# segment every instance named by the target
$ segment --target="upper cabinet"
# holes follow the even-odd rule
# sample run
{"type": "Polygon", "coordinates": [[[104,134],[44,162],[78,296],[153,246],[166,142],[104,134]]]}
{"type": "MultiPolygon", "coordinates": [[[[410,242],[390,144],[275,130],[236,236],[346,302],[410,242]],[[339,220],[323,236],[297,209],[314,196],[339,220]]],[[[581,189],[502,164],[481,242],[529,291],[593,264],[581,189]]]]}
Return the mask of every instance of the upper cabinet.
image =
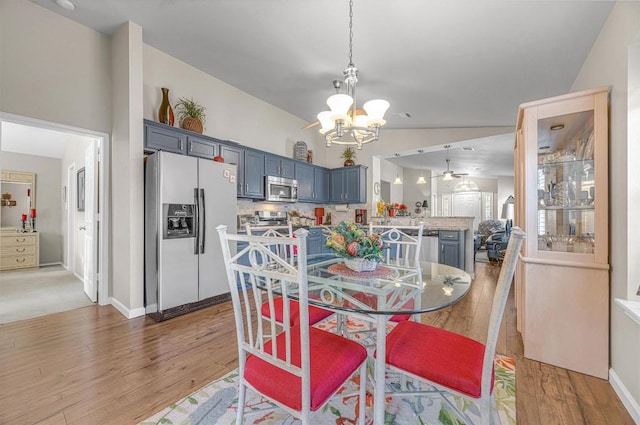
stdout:
{"type": "Polygon", "coordinates": [[[175,131],[175,129],[166,125],[145,120],[144,131],[145,131],[144,144],[146,150],[156,151],[160,150],[174,153],[183,154],[187,154],[187,134],[184,132],[175,131]]]}
{"type": "Polygon", "coordinates": [[[366,173],[367,167],[360,165],[352,166],[334,169],[330,170],[330,185],[329,194],[331,203],[366,203],[366,173]]]}
{"type": "Polygon", "coordinates": [[[244,187],[242,195],[248,198],[261,199],[265,199],[265,178],[265,155],[259,151],[245,150],[244,153],[244,187]]]}
{"type": "Polygon", "coordinates": [[[145,151],[150,152],[159,150],[211,159],[216,156],[221,156],[225,163],[237,165],[237,194],[238,198],[265,199],[265,176],[273,176],[298,180],[299,201],[313,203],[366,203],[366,167],[362,166],[346,167],[332,170],[259,150],[243,147],[234,142],[221,140],[152,121],[144,120],[145,139],[144,143],[145,151]]]}
{"type": "Polygon", "coordinates": [[[609,237],[608,231],[608,88],[598,88],[520,105],[516,130],[516,186],[515,190],[516,208],[515,223],[528,234],[516,275],[516,298],[518,329],[522,332],[526,357],[606,379],[608,372],[609,237]]]}
{"type": "Polygon", "coordinates": [[[269,154],[265,154],[264,164],[265,174],[268,176],[273,176],[292,179],[295,178],[295,162],[291,160],[274,155],[269,154]]]}
{"type": "Polygon", "coordinates": [[[301,202],[324,203],[328,202],[329,198],[329,170],[327,169],[300,162],[295,163],[295,178],[298,182],[298,198],[301,202]]]}

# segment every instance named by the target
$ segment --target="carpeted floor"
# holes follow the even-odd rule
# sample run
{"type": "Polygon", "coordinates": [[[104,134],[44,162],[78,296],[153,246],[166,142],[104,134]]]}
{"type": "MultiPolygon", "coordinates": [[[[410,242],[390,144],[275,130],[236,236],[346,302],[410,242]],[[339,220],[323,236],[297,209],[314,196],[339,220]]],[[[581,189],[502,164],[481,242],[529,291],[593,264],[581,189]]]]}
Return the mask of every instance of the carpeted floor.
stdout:
{"type": "MultiPolygon", "coordinates": [[[[235,423],[237,404],[238,375],[236,370],[209,384],[181,400],[171,405],[139,424],[144,425],[168,424],[179,425],[206,425],[235,423]]],[[[461,398],[428,386],[425,393],[418,396],[409,395],[388,397],[385,409],[385,424],[402,425],[429,424],[453,424],[476,423],[478,419],[476,405],[465,401],[461,398]]],[[[355,424],[357,417],[357,392],[359,377],[357,373],[337,394],[346,394],[342,397],[336,395],[321,410],[312,413],[311,423],[322,425],[334,425],[355,424]]],[[[516,423],[515,398],[515,362],[510,358],[496,355],[495,364],[495,391],[501,425],[512,425],[516,423]]],[[[287,425],[301,423],[282,410],[276,407],[253,391],[249,389],[247,395],[244,423],[256,425],[287,425]]],[[[372,424],[372,398],[369,387],[367,398],[367,425],[372,424]]],[[[317,326],[326,329],[334,328],[335,319],[331,318],[317,326]]],[[[387,378],[387,386],[389,390],[396,389],[397,380],[387,378]]],[[[349,320],[350,330],[362,327],[349,320]]],[[[369,338],[356,338],[364,342],[369,338]]]]}
{"type": "Polygon", "coordinates": [[[26,319],[69,310],[93,304],[83,291],[83,283],[71,272],[58,265],[41,267],[38,269],[22,271],[9,271],[0,273],[0,324],[8,323],[26,319]]]}

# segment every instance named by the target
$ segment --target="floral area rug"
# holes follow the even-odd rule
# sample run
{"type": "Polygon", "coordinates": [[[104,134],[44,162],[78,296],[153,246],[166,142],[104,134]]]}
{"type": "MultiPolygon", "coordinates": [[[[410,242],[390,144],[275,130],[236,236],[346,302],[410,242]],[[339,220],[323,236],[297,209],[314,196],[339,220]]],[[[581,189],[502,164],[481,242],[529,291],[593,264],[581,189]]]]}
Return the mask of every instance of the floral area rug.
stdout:
{"type": "MultiPolygon", "coordinates": [[[[423,393],[419,395],[396,395],[386,397],[385,418],[385,425],[415,425],[438,424],[457,425],[479,423],[478,407],[474,403],[431,386],[422,386],[423,393]]],[[[238,385],[238,374],[236,370],[209,384],[192,394],[162,410],[138,425],[162,424],[189,425],[236,424],[238,385]]],[[[357,375],[348,381],[324,407],[311,415],[311,423],[321,425],[348,425],[357,423],[357,398],[359,377],[357,375]]],[[[512,425],[516,423],[515,398],[515,361],[509,357],[497,355],[495,359],[495,391],[501,425],[512,425]]],[[[263,425],[293,425],[301,422],[248,388],[247,393],[244,424],[263,425]]],[[[349,318],[348,327],[361,342],[367,345],[372,342],[374,333],[366,332],[368,325],[349,318]]],[[[366,400],[367,425],[372,424],[373,411],[372,398],[372,388],[368,388],[366,400]]],[[[335,329],[336,321],[334,315],[317,326],[326,329],[335,329]]],[[[390,376],[387,380],[387,390],[396,390],[398,385],[396,377],[390,376]]],[[[371,374],[374,365],[370,359],[369,369],[371,374]]]]}

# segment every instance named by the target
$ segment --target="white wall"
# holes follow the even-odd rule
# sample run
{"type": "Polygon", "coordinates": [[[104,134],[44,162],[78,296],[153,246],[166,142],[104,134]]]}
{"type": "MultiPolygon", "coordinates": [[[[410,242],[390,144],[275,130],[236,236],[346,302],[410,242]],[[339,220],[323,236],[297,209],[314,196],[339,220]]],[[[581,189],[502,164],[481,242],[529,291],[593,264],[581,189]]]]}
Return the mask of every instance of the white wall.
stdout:
{"type": "MultiPolygon", "coordinates": [[[[314,164],[326,165],[326,150],[317,128],[302,130],[307,122],[248,94],[150,46],[144,45],[144,118],[156,121],[161,99],[161,87],[169,88],[170,104],[175,105],[179,98],[192,98],[206,107],[206,120],[204,134],[224,140],[233,140],[241,144],[288,157],[293,157],[293,147],[296,141],[305,141],[309,149],[313,150],[314,164]]],[[[176,116],[175,126],[179,126],[176,116]]]]}
{"type": "MultiPolygon", "coordinates": [[[[2,151],[2,161],[4,169],[17,171],[32,172],[36,174],[35,202],[37,213],[36,228],[40,234],[40,264],[58,263],[62,261],[62,245],[61,206],[61,192],[60,167],[62,162],[58,159],[2,151]]],[[[24,209],[25,214],[29,215],[29,211],[24,209]]],[[[16,222],[16,226],[21,225],[16,222]]]]}
{"type": "Polygon", "coordinates": [[[640,298],[631,294],[630,288],[637,288],[640,274],[640,235],[637,230],[640,213],[640,141],[637,134],[627,135],[627,119],[638,120],[638,110],[628,110],[628,95],[638,101],[638,69],[631,75],[627,74],[629,63],[638,63],[637,50],[629,49],[640,41],[640,2],[617,2],[572,87],[573,91],[601,86],[610,86],[610,121],[609,160],[610,216],[611,309],[611,366],[637,404],[640,405],[640,351],[637,327],[623,313],[613,298],[640,298]],[[630,51],[636,54],[631,62],[628,56],[630,51]],[[637,91],[629,92],[630,85],[637,91]]]}
{"type": "MultiPolygon", "coordinates": [[[[404,176],[403,183],[403,187],[402,202],[406,204],[409,212],[413,215],[417,215],[415,212],[416,206],[416,202],[428,201],[430,207],[432,187],[431,171],[411,169],[405,168],[403,171],[404,176]],[[426,184],[415,184],[420,176],[424,177],[426,184]]],[[[429,216],[429,210],[420,212],[419,216],[429,216]]]]}
{"type": "Polygon", "coordinates": [[[497,188],[497,196],[496,200],[497,204],[497,212],[499,218],[502,210],[502,206],[508,197],[515,195],[515,181],[514,177],[499,177],[497,180],[498,187],[497,188]]]}
{"type": "Polygon", "coordinates": [[[111,131],[110,96],[111,87],[109,41],[108,37],[25,0],[0,0],[0,110],[15,114],[107,133],[111,131]]]}

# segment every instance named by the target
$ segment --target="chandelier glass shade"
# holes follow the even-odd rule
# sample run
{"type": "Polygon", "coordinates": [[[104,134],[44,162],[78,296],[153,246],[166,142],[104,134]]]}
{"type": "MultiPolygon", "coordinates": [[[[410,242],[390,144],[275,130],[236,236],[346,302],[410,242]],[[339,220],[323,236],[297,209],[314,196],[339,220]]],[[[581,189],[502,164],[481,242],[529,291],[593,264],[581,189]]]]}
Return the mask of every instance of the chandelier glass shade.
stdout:
{"type": "MultiPolygon", "coordinates": [[[[478,191],[479,189],[478,185],[474,182],[469,180],[470,181],[464,181],[464,178],[463,181],[457,184],[454,190],[454,192],[478,191]]],[[[443,178],[444,181],[447,178],[443,178]]]]}
{"type": "Polygon", "coordinates": [[[416,184],[425,184],[427,183],[424,177],[425,176],[420,176],[416,182],[416,184]]]}
{"type": "Polygon", "coordinates": [[[317,116],[321,126],[320,133],[324,135],[327,148],[333,144],[344,145],[356,145],[358,149],[362,149],[362,145],[379,140],[379,128],[385,124],[384,115],[389,107],[389,102],[381,99],[371,100],[365,103],[362,110],[357,109],[356,98],[356,91],[358,68],[353,64],[352,55],[353,33],[352,29],[353,11],[353,0],[350,0],[349,5],[350,10],[349,19],[349,64],[343,72],[344,81],[336,80],[333,83],[336,93],[327,99],[327,104],[331,110],[320,112],[317,116]],[[346,88],[346,93],[339,93],[344,84],[346,88]]]}

